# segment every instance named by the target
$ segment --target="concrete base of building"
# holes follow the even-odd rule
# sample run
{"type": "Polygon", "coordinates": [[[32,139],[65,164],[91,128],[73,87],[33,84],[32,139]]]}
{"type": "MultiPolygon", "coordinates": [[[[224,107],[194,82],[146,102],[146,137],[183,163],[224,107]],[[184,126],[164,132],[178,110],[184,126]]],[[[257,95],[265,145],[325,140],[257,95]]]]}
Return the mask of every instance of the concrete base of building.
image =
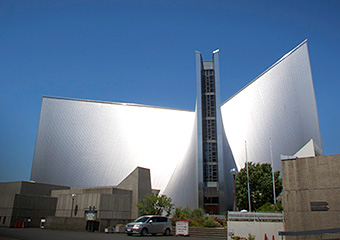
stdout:
{"type": "Polygon", "coordinates": [[[45,225],[45,229],[58,230],[81,231],[95,231],[104,232],[104,229],[108,227],[114,227],[118,224],[125,224],[132,221],[131,219],[99,219],[95,221],[87,221],[86,219],[82,218],[60,217],[50,216],[52,217],[47,217],[45,225]]]}
{"type": "Polygon", "coordinates": [[[61,217],[58,217],[50,216],[46,218],[45,226],[43,226],[47,229],[58,230],[62,230],[81,231],[86,231],[86,228],[87,222],[85,219],[81,218],[61,217]]]}

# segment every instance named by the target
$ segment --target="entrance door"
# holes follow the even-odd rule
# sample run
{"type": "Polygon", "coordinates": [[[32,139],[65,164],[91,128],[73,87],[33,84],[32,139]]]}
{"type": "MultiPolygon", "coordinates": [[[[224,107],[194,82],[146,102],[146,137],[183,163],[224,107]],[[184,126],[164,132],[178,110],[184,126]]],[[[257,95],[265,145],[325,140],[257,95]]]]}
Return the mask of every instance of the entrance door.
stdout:
{"type": "Polygon", "coordinates": [[[218,205],[212,205],[208,204],[210,205],[205,205],[205,211],[210,214],[218,214],[219,212],[219,210],[218,205]]]}

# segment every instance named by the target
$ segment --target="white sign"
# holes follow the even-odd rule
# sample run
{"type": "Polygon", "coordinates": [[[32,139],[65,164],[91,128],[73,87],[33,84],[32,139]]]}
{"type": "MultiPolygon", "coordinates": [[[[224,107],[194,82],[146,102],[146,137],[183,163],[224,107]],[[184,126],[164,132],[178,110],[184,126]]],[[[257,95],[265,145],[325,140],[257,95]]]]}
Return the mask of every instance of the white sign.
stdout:
{"type": "Polygon", "coordinates": [[[176,235],[189,235],[189,226],[188,221],[177,221],[176,224],[176,235]]]}
{"type": "Polygon", "coordinates": [[[92,221],[96,220],[96,213],[93,211],[90,211],[86,212],[86,220],[88,221],[92,221]]]}

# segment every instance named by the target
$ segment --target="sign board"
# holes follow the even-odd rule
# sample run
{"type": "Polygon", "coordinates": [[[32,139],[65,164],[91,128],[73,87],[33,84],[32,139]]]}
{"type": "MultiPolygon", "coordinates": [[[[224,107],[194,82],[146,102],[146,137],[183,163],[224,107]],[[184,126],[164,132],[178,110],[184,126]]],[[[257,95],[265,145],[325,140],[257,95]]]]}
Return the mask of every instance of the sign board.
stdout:
{"type": "Polygon", "coordinates": [[[329,210],[328,203],[329,202],[323,201],[316,201],[314,202],[310,202],[311,210],[312,211],[327,211],[329,210]]]}
{"type": "Polygon", "coordinates": [[[176,224],[176,235],[185,235],[183,236],[189,235],[189,226],[188,221],[177,221],[176,224]]]}
{"type": "Polygon", "coordinates": [[[89,221],[95,221],[96,219],[96,212],[98,211],[86,211],[86,220],[89,221]]]}

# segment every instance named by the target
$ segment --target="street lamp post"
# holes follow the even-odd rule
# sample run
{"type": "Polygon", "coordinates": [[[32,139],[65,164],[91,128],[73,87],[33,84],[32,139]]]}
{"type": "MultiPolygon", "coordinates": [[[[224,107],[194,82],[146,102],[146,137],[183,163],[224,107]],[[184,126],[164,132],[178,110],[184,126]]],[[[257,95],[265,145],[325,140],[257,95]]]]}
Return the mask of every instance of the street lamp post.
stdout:
{"type": "Polygon", "coordinates": [[[230,173],[232,174],[234,182],[234,211],[237,211],[237,203],[236,188],[236,176],[237,172],[236,168],[232,168],[231,170],[230,168],[230,173]]]}
{"type": "Polygon", "coordinates": [[[71,218],[73,214],[74,201],[76,196],[76,194],[73,194],[71,195],[72,199],[71,212],[71,218]]]}
{"type": "Polygon", "coordinates": [[[274,170],[273,159],[272,144],[271,137],[270,139],[270,143],[271,157],[271,161],[272,173],[273,189],[273,195],[274,205],[276,205],[276,198],[275,185],[275,181],[274,170]]]}

